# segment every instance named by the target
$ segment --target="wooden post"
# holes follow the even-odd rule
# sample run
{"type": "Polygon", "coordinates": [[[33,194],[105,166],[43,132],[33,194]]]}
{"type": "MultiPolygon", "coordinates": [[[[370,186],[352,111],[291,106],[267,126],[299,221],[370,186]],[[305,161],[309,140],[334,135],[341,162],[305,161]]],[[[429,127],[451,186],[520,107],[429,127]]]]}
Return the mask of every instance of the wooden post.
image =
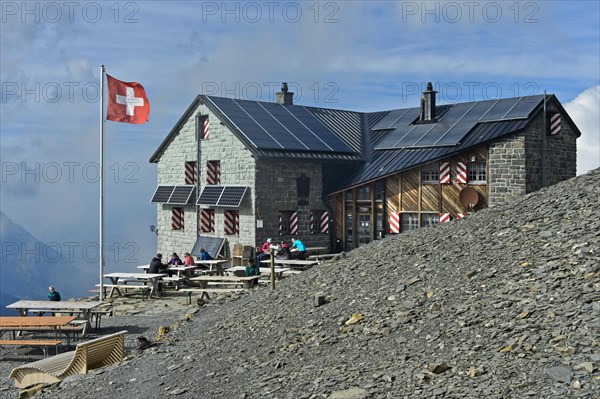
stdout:
{"type": "Polygon", "coordinates": [[[271,245],[270,250],[270,256],[271,276],[271,286],[272,290],[275,290],[275,256],[273,247],[271,245]]]}

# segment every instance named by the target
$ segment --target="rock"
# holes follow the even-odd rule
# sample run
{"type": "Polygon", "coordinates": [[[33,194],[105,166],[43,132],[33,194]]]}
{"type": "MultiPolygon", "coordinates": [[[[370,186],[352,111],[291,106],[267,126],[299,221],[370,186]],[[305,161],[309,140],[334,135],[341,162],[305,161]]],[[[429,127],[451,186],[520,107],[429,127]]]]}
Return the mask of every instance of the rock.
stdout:
{"type": "Polygon", "coordinates": [[[562,366],[557,366],[545,370],[547,374],[556,381],[566,383],[570,383],[574,375],[570,368],[562,366]]]}
{"type": "Polygon", "coordinates": [[[327,398],[329,399],[367,399],[367,390],[360,388],[350,388],[345,390],[335,391],[327,398]]]}
{"type": "Polygon", "coordinates": [[[318,292],[314,294],[314,306],[317,307],[318,307],[324,304],[325,302],[325,294],[322,292],[318,292]]]}
{"type": "Polygon", "coordinates": [[[433,373],[436,374],[440,374],[450,369],[450,365],[449,367],[446,363],[430,363],[428,366],[428,370],[433,373]]]}

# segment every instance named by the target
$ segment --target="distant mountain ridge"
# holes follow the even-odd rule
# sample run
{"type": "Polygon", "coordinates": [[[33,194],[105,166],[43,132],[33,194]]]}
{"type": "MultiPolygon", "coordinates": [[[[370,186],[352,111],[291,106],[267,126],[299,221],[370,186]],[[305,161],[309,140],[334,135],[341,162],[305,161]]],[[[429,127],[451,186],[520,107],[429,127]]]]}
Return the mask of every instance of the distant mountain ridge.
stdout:
{"type": "MultiPolygon", "coordinates": [[[[62,253],[62,249],[52,245],[48,245],[35,237],[22,226],[16,223],[0,210],[0,245],[1,249],[0,264],[0,304],[2,309],[15,298],[40,299],[46,299],[48,284],[54,284],[65,299],[69,297],[84,296],[91,287],[91,274],[81,270],[62,253]]],[[[73,259],[76,263],[78,259],[73,259]]]]}

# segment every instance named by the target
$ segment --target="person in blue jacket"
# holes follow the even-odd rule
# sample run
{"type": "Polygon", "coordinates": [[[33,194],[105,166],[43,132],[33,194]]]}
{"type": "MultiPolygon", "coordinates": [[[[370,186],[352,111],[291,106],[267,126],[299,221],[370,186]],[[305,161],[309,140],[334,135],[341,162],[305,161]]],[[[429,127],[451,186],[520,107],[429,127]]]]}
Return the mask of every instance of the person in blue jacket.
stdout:
{"type": "Polygon", "coordinates": [[[295,258],[302,260],[306,260],[306,248],[304,244],[298,239],[294,237],[292,239],[292,247],[290,251],[294,257],[295,258]]]}

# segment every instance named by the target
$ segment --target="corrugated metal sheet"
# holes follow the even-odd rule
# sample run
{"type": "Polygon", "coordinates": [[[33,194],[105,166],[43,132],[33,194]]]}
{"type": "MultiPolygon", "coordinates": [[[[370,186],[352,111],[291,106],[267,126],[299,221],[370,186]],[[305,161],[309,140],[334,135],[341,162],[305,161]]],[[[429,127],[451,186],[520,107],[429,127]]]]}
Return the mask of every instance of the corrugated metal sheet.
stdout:
{"type": "Polygon", "coordinates": [[[318,119],[332,132],[353,150],[357,153],[361,153],[361,123],[362,113],[350,111],[310,107],[304,107],[309,111],[318,119]]]}

